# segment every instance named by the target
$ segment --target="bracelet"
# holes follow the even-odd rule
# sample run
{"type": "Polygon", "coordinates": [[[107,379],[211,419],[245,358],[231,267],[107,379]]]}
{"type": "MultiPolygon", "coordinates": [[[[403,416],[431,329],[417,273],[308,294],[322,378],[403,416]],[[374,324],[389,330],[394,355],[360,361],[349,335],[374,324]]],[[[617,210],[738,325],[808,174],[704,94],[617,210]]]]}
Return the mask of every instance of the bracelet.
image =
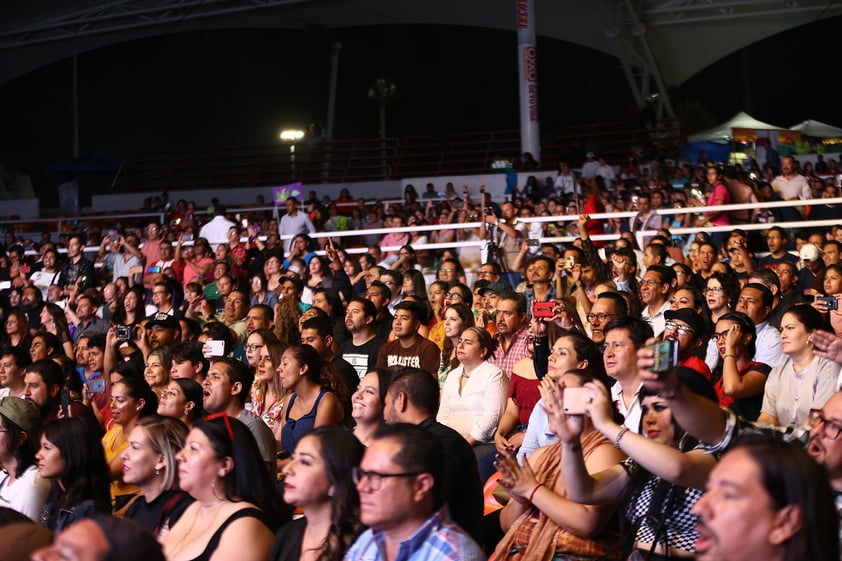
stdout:
{"type": "Polygon", "coordinates": [[[723,360],[729,358],[734,358],[735,360],[737,359],[737,355],[731,354],[726,354],[724,355],[723,356],[723,360]]]}
{"type": "Polygon", "coordinates": [[[531,505],[534,496],[538,489],[542,487],[541,483],[537,484],[530,494],[529,499],[528,497],[528,501],[531,505]]]}
{"type": "Polygon", "coordinates": [[[619,450],[620,448],[620,442],[622,438],[629,429],[628,427],[624,426],[623,426],[619,432],[617,434],[614,440],[614,447],[619,450]]]}

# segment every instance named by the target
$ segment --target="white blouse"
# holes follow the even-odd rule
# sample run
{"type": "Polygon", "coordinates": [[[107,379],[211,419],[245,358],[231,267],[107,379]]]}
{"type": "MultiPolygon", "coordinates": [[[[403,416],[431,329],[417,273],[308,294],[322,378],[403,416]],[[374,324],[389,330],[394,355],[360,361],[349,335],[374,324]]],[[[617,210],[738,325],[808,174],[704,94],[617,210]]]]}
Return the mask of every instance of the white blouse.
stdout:
{"type": "Polygon", "coordinates": [[[492,441],[505,407],[509,381],[500,368],[485,361],[476,367],[467,379],[460,394],[459,388],[464,369],[461,364],[449,373],[442,389],[441,400],[437,420],[455,430],[465,437],[471,436],[476,442],[484,443],[492,441]]]}

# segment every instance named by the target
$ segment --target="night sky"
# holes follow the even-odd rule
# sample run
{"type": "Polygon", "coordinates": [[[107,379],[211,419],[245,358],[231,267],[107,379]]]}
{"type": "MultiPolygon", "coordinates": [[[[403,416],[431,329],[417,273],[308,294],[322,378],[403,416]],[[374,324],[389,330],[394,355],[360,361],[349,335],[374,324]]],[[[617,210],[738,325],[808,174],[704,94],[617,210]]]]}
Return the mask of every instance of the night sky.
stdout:
{"type": "MultiPolygon", "coordinates": [[[[368,88],[380,74],[396,82],[399,94],[388,110],[387,127],[390,136],[457,131],[517,129],[516,40],[514,32],[438,26],[400,26],[396,25],[313,32],[256,29],[173,34],[111,46],[79,55],[80,152],[98,151],[117,162],[139,151],[185,147],[265,145],[276,142],[278,130],[325,121],[331,41],[342,42],[335,133],[337,139],[377,136],[377,106],[366,97],[368,88]]],[[[750,47],[752,112],[758,118],[786,126],[809,117],[842,126],[842,114],[833,85],[839,72],[832,53],[833,27],[842,21],[837,18],[780,34],[750,47]]],[[[43,172],[44,163],[68,159],[71,154],[71,62],[67,58],[0,86],[0,162],[30,174],[45,203],[50,200],[60,177],[43,172]]],[[[634,106],[618,60],[601,53],[565,42],[539,38],[539,98],[543,133],[560,124],[622,120],[634,115],[634,106]]],[[[704,70],[672,93],[676,111],[687,112],[688,125],[711,126],[742,109],[741,58],[737,53],[704,70]]]]}

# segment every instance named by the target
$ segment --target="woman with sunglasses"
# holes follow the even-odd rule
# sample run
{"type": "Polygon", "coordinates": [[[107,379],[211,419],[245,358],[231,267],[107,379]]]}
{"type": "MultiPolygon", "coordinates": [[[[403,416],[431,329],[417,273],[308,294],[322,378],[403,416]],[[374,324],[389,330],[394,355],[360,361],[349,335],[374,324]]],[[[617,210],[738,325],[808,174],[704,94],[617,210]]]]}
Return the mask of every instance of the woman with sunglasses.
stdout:
{"type": "Polygon", "coordinates": [[[162,534],[161,541],[166,558],[170,561],[219,561],[235,559],[239,561],[265,561],[268,557],[275,531],[283,521],[282,509],[271,478],[250,431],[238,420],[221,413],[208,416],[188,433],[184,446],[177,455],[180,487],[195,499],[178,521],[162,534]]]}
{"type": "Polygon", "coordinates": [[[716,344],[719,356],[719,361],[712,375],[720,406],[729,408],[743,418],[753,421],[758,417],[763,399],[764,389],[771,367],[764,363],[753,361],[756,350],[756,333],[755,326],[748,316],[740,312],[732,312],[721,316],[715,327],[712,339],[716,344]]]}

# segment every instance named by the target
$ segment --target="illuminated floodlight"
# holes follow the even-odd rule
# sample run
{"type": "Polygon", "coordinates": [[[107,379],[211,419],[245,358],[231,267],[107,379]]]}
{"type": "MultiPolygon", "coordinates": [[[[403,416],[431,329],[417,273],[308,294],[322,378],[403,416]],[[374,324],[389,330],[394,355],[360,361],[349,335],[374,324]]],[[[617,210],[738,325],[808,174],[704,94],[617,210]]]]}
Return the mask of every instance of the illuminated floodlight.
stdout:
{"type": "Polygon", "coordinates": [[[290,142],[294,142],[299,140],[303,138],[305,134],[305,130],[295,129],[285,129],[280,132],[279,136],[281,140],[290,142]]]}

